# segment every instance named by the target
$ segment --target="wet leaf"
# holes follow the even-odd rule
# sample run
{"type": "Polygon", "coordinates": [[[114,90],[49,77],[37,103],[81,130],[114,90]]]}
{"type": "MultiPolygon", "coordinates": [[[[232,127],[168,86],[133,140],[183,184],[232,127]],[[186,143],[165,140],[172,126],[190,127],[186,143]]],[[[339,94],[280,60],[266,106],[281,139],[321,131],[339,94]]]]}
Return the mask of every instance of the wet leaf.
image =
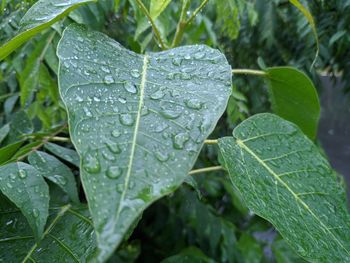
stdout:
{"type": "Polygon", "coordinates": [[[128,229],[146,207],[159,198],[172,192],[183,182],[194,163],[205,139],[211,132],[225,109],[230,94],[231,84],[231,69],[223,55],[218,51],[202,45],[182,47],[163,52],[139,55],[125,49],[113,40],[100,33],[87,31],[82,26],[72,25],[66,29],[58,48],[58,54],[60,61],[60,71],[59,75],[60,93],[68,112],[71,138],[82,160],[81,177],[92,215],[99,245],[98,261],[104,261],[120,243],[128,229]]]}
{"type": "Polygon", "coordinates": [[[92,224],[87,207],[71,207],[71,205],[67,205],[60,207],[54,207],[50,208],[50,214],[47,227],[41,240],[37,244],[25,219],[18,209],[8,202],[0,199],[0,212],[2,215],[0,218],[0,242],[1,260],[8,263],[23,262],[63,262],[89,262],[88,258],[93,252],[96,247],[94,234],[92,224]]]}
{"type": "Polygon", "coordinates": [[[39,151],[35,151],[29,155],[28,159],[31,165],[37,169],[40,173],[40,174],[59,186],[63,191],[67,193],[70,198],[73,202],[78,203],[79,201],[76,183],[75,178],[69,167],[68,167],[56,158],[44,152],[39,151]]]}
{"type": "Polygon", "coordinates": [[[95,2],[97,0],[39,0],[31,7],[21,20],[19,33],[12,39],[0,47],[0,61],[2,60],[27,41],[32,37],[53,24],[58,21],[65,16],[71,11],[83,4],[91,2],[95,2]]]}
{"type": "Polygon", "coordinates": [[[325,158],[320,154],[317,148],[300,130],[297,126],[272,114],[258,114],[241,123],[233,132],[233,137],[219,138],[219,146],[233,184],[239,189],[247,206],[255,213],[271,222],[277,229],[291,247],[302,257],[313,262],[346,262],[350,260],[350,218],[348,213],[344,189],[339,183],[336,175],[325,158]]]}
{"type": "Polygon", "coordinates": [[[26,163],[19,162],[5,165],[0,167],[0,191],[6,196],[18,207],[27,219],[30,226],[33,230],[36,238],[40,238],[43,233],[44,228],[48,216],[49,198],[48,186],[37,170],[26,163]]]}
{"type": "Polygon", "coordinates": [[[43,147],[58,157],[76,166],[77,167],[79,167],[80,163],[80,159],[78,153],[77,155],[76,151],[69,149],[53,143],[48,143],[43,147]]]}

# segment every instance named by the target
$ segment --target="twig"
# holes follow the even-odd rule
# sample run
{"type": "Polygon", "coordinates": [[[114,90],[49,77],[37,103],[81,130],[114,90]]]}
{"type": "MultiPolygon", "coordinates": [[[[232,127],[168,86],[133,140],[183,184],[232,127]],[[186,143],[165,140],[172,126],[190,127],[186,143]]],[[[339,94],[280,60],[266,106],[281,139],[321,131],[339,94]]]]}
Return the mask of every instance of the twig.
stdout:
{"type": "Polygon", "coordinates": [[[212,166],[214,167],[209,167],[203,168],[192,170],[189,172],[189,175],[192,175],[202,173],[216,171],[223,170],[225,169],[221,166],[212,166]]]}

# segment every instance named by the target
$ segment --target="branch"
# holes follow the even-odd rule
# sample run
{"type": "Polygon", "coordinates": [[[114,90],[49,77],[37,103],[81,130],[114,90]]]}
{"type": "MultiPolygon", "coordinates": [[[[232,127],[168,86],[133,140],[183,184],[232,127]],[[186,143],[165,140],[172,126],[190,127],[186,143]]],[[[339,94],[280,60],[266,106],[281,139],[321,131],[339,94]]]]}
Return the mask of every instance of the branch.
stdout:
{"type": "Polygon", "coordinates": [[[167,48],[162,39],[159,31],[155,23],[150,15],[150,14],[145,6],[141,0],[136,0],[136,1],[139,6],[141,10],[148,19],[151,24],[153,30],[158,41],[160,45],[163,50],[167,48]]]}
{"type": "Polygon", "coordinates": [[[218,140],[216,139],[212,139],[214,140],[207,139],[209,140],[205,140],[204,143],[207,144],[217,144],[218,142],[218,140]]]}

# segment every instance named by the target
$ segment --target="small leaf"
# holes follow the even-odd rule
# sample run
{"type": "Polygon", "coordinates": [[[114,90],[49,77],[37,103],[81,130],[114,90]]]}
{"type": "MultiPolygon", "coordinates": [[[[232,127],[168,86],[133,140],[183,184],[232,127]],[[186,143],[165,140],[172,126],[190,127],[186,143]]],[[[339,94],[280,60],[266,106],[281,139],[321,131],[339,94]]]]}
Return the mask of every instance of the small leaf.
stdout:
{"type": "Polygon", "coordinates": [[[67,193],[70,198],[73,202],[78,203],[79,200],[76,183],[74,175],[68,167],[56,158],[44,152],[39,151],[35,151],[29,155],[28,159],[31,165],[37,169],[41,174],[43,176],[47,178],[60,187],[63,191],[67,193]]]}
{"type": "Polygon", "coordinates": [[[18,142],[4,146],[3,148],[0,148],[0,165],[5,163],[13,157],[18,149],[19,149],[24,142],[25,141],[20,141],[18,142]]]}
{"type": "Polygon", "coordinates": [[[289,244],[300,256],[312,262],[348,262],[350,258],[350,219],[347,208],[345,191],[339,183],[337,177],[326,159],[319,153],[317,148],[300,130],[297,126],[272,114],[258,114],[241,123],[233,132],[233,137],[219,138],[219,146],[232,182],[240,191],[247,206],[255,213],[271,222],[289,244]]]}
{"type": "Polygon", "coordinates": [[[76,151],[69,149],[53,143],[48,143],[43,147],[58,157],[78,167],[80,166],[80,160],[79,156],[76,152],[76,151]]]}
{"type": "Polygon", "coordinates": [[[185,263],[214,263],[215,261],[206,256],[201,250],[195,247],[188,247],[182,251],[178,254],[165,259],[160,262],[163,263],[180,263],[178,262],[185,263]]]}
{"type": "Polygon", "coordinates": [[[317,133],[318,123],[320,115],[320,104],[317,92],[311,80],[302,72],[294,68],[288,67],[276,67],[266,69],[269,88],[271,96],[272,107],[274,112],[285,119],[298,125],[305,134],[311,139],[315,139],[317,133]]]}
{"type": "Polygon", "coordinates": [[[289,0],[289,2],[293,4],[297,9],[299,9],[308,21],[311,28],[312,29],[316,44],[316,51],[315,58],[313,62],[311,68],[315,63],[319,53],[319,42],[316,25],[313,17],[309,10],[298,0],[289,0]]]}
{"type": "Polygon", "coordinates": [[[204,141],[214,128],[217,121],[224,111],[231,91],[231,69],[223,55],[218,51],[202,45],[183,47],[163,52],[139,55],[125,49],[116,42],[101,33],[88,31],[83,26],[71,25],[65,30],[58,48],[60,63],[59,81],[60,93],[69,114],[71,138],[79,154],[82,158],[81,177],[94,222],[100,250],[98,260],[102,261],[108,258],[122,240],[129,227],[152,202],[174,191],[186,178],[196,159],[204,141]]]}
{"type": "Polygon", "coordinates": [[[10,130],[10,128],[9,124],[8,124],[4,125],[4,126],[0,128],[0,145],[2,142],[8,134],[10,130]]]}
{"type": "Polygon", "coordinates": [[[11,143],[16,142],[23,139],[21,137],[24,135],[30,134],[33,132],[34,128],[32,122],[29,117],[27,113],[23,111],[18,111],[20,112],[15,113],[10,123],[10,131],[6,139],[5,140],[6,143],[11,143]]]}
{"type": "Polygon", "coordinates": [[[170,4],[171,0],[151,0],[150,7],[150,14],[153,20],[156,20],[159,15],[164,11],[166,7],[170,4]]]}
{"type": "Polygon", "coordinates": [[[76,207],[71,207],[71,205],[67,205],[60,207],[51,208],[47,227],[41,240],[37,244],[25,219],[19,211],[13,206],[0,197],[0,241],[1,261],[6,262],[91,262],[87,259],[93,254],[96,247],[94,232],[87,207],[82,206],[76,207]]]}
{"type": "Polygon", "coordinates": [[[95,2],[97,0],[39,0],[32,6],[24,16],[21,21],[20,26],[21,26],[18,35],[0,47],[0,61],[6,57],[19,47],[25,42],[35,35],[40,32],[44,29],[50,26],[65,16],[71,11],[83,4],[91,2],[95,2]]]}
{"type": "Polygon", "coordinates": [[[19,208],[27,219],[30,226],[33,230],[36,238],[40,238],[43,233],[44,228],[48,216],[49,198],[49,192],[47,184],[36,169],[25,163],[19,162],[5,165],[0,167],[0,190],[5,195],[19,208]]]}

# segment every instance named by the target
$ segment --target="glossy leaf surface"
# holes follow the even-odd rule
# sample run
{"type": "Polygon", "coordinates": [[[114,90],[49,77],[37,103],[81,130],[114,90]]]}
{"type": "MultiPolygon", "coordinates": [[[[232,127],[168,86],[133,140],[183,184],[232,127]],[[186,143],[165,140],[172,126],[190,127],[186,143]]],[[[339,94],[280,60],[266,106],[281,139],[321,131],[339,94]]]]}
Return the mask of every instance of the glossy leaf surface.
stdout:
{"type": "Polygon", "coordinates": [[[74,176],[69,167],[68,167],[56,158],[55,157],[44,152],[39,151],[35,151],[29,155],[28,159],[31,165],[37,169],[43,177],[47,178],[51,181],[56,184],[65,192],[66,192],[72,201],[77,203],[79,201],[76,183],[74,176]]]}
{"type": "Polygon", "coordinates": [[[76,166],[77,167],[79,167],[80,163],[80,159],[78,154],[73,150],[69,149],[53,143],[48,143],[43,147],[58,157],[76,166]]]}
{"type": "Polygon", "coordinates": [[[294,68],[288,67],[276,67],[266,69],[268,82],[270,90],[271,96],[272,107],[275,113],[287,120],[288,120],[298,125],[305,134],[311,139],[315,139],[317,133],[318,123],[320,116],[320,104],[317,92],[311,80],[302,72],[294,68]]]}
{"type": "Polygon", "coordinates": [[[0,61],[6,57],[25,42],[35,35],[40,32],[44,29],[50,26],[65,16],[71,11],[83,4],[96,1],[97,0],[40,0],[32,6],[24,16],[21,21],[21,27],[18,35],[0,47],[0,61]]]}
{"type": "Polygon", "coordinates": [[[0,212],[2,216],[0,218],[0,246],[1,256],[0,261],[8,263],[27,262],[89,262],[88,258],[93,252],[96,247],[93,229],[88,210],[86,207],[72,207],[68,205],[61,207],[55,207],[51,208],[47,226],[42,239],[38,244],[36,242],[25,219],[17,208],[5,200],[0,200],[0,212]]]}
{"type": "Polygon", "coordinates": [[[100,252],[97,260],[102,261],[106,259],[120,242],[130,226],[143,210],[155,200],[175,190],[184,180],[194,163],[206,137],[210,134],[219,118],[224,111],[230,94],[231,80],[231,69],[223,55],[219,52],[206,46],[189,46],[158,53],[139,55],[125,49],[113,40],[100,33],[86,31],[82,26],[72,25],[66,29],[58,48],[58,55],[60,59],[60,71],[59,76],[60,92],[68,112],[71,138],[82,160],[81,176],[95,225],[100,252]]]}
{"type": "Polygon", "coordinates": [[[319,152],[317,148],[295,125],[272,114],[258,114],[241,123],[233,132],[233,137],[219,138],[219,146],[232,182],[240,191],[247,206],[255,213],[271,222],[295,251],[307,260],[314,262],[346,262],[350,260],[350,219],[345,198],[345,191],[341,186],[334,172],[327,161],[319,152]]]}
{"type": "Polygon", "coordinates": [[[44,230],[44,228],[48,216],[49,198],[48,186],[37,170],[26,163],[19,162],[17,163],[13,163],[6,165],[0,167],[0,191],[6,196],[18,207],[27,219],[30,226],[34,231],[36,238],[40,238],[44,230]]]}
{"type": "Polygon", "coordinates": [[[165,9],[169,4],[170,4],[171,0],[151,0],[150,5],[150,14],[152,18],[153,19],[155,20],[165,9]]]}

